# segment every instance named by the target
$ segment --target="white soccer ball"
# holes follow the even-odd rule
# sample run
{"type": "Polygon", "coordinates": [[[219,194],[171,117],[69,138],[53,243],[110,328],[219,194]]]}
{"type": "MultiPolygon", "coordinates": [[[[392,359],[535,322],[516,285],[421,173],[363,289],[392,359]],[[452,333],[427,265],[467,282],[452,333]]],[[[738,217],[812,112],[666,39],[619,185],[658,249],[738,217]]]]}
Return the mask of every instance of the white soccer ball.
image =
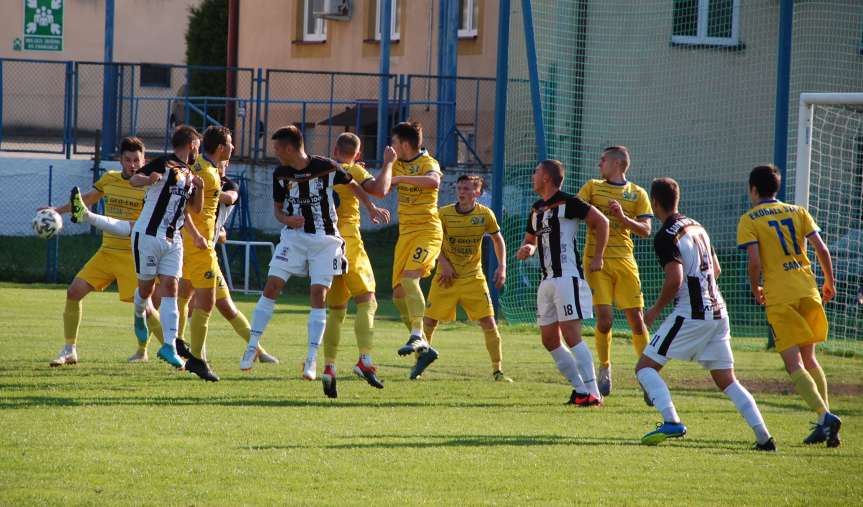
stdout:
{"type": "Polygon", "coordinates": [[[63,227],[63,222],[62,218],[57,212],[52,209],[43,209],[38,211],[32,222],[33,229],[36,235],[44,239],[50,239],[61,231],[63,227]]]}

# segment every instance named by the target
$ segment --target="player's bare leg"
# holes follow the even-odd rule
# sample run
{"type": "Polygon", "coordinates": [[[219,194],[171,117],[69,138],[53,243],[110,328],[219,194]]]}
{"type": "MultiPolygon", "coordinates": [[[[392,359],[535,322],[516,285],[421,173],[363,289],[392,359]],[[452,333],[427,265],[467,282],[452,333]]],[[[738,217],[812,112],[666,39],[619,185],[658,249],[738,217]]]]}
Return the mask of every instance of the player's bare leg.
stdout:
{"type": "Polygon", "coordinates": [[[261,337],[271,319],[275,306],[276,300],[280,295],[287,280],[276,276],[269,276],[266,283],[262,294],[257,303],[252,315],[250,338],[246,349],[240,363],[240,369],[244,371],[251,370],[252,364],[258,353],[258,348],[261,337]]]}
{"type": "Polygon", "coordinates": [[[600,365],[598,377],[598,386],[602,396],[607,396],[611,393],[612,387],[611,365],[610,360],[613,313],[611,305],[594,305],[594,312],[596,320],[595,329],[595,345],[600,365]]]}
{"type": "Polygon", "coordinates": [[[82,299],[95,289],[85,280],[75,277],[67,289],[66,305],[63,315],[65,345],[56,358],[48,364],[52,367],[67,365],[76,364],[78,360],[76,345],[77,347],[78,331],[81,319],[82,307],[82,299]]]}
{"type": "Polygon", "coordinates": [[[492,375],[495,381],[500,382],[509,383],[513,382],[511,378],[507,377],[502,371],[502,340],[495,320],[493,316],[487,316],[479,320],[479,325],[483,332],[485,345],[491,361],[493,371],[492,375]]]}

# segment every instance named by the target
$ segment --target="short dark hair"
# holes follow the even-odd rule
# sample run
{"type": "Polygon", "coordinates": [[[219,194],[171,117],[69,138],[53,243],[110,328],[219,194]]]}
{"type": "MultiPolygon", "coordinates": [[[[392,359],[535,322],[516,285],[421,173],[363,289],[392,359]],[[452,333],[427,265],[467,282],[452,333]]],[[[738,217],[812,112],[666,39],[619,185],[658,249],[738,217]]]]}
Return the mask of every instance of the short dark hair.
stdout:
{"type": "Polygon", "coordinates": [[[765,198],[770,198],[775,197],[779,190],[781,182],[781,175],[779,170],[774,164],[758,165],[750,171],[749,182],[750,188],[755,187],[759,196],[765,198]]]}
{"type": "Polygon", "coordinates": [[[400,122],[393,127],[391,134],[397,136],[401,141],[406,142],[414,149],[418,149],[422,144],[422,125],[418,122],[400,122]]]}
{"type": "Polygon", "coordinates": [[[194,127],[187,125],[180,125],[175,129],[171,140],[173,148],[178,148],[189,145],[196,139],[200,139],[200,135],[194,127]]]}
{"type": "Polygon", "coordinates": [[[611,155],[615,159],[624,163],[624,171],[628,170],[631,160],[630,155],[628,150],[625,146],[619,145],[614,145],[616,146],[611,146],[604,149],[603,153],[611,155]]]}
{"type": "Polygon", "coordinates": [[[457,178],[457,184],[463,181],[469,181],[479,186],[481,193],[485,190],[486,186],[484,179],[480,175],[467,174],[463,174],[457,178]]]}
{"type": "Polygon", "coordinates": [[[544,172],[551,178],[553,184],[557,187],[561,187],[565,174],[565,168],[562,162],[554,159],[547,159],[540,162],[539,165],[544,172]]]}
{"type": "Polygon", "coordinates": [[[336,148],[341,153],[346,155],[355,153],[359,150],[361,143],[360,139],[355,133],[346,132],[339,135],[336,141],[336,148]]]}
{"type": "Polygon", "coordinates": [[[204,132],[202,142],[202,148],[205,153],[214,153],[220,145],[224,145],[228,143],[228,138],[231,134],[231,130],[227,127],[217,126],[214,125],[207,128],[204,132]]]}
{"type": "Polygon", "coordinates": [[[278,129],[272,134],[271,139],[280,143],[285,143],[290,145],[297,150],[303,149],[304,144],[302,131],[294,125],[288,125],[278,129]]]}
{"type": "Polygon", "coordinates": [[[129,152],[134,152],[139,151],[143,153],[145,152],[145,146],[143,142],[140,138],[131,136],[129,137],[125,137],[121,140],[120,145],[120,153],[129,152]]]}
{"type": "Polygon", "coordinates": [[[680,194],[679,185],[672,177],[661,177],[653,180],[651,185],[650,196],[666,211],[674,211],[678,206],[680,194]]]}

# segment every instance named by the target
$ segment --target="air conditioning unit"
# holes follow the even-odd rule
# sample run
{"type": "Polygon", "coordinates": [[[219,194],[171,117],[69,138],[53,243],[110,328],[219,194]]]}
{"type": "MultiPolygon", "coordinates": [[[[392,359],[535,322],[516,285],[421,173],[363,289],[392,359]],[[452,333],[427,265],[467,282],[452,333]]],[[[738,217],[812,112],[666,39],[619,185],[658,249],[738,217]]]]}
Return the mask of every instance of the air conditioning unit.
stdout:
{"type": "Polygon", "coordinates": [[[333,21],[350,21],[352,14],[352,4],[351,0],[324,0],[324,11],[314,11],[314,16],[333,21]]]}

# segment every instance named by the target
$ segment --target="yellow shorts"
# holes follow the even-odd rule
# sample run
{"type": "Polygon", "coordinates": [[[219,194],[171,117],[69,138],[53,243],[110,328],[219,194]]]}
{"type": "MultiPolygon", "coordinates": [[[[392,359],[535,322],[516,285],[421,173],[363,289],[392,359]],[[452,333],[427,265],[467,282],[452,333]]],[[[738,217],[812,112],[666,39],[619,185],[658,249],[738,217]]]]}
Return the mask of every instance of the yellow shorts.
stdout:
{"type": "Polygon", "coordinates": [[[221,274],[216,255],[215,250],[194,248],[184,250],[182,272],[182,278],[190,281],[193,288],[197,289],[202,288],[213,288],[217,287],[217,275],[221,278],[221,274]]]}
{"type": "Polygon", "coordinates": [[[219,265],[217,263],[216,267],[218,270],[216,274],[216,293],[215,300],[218,301],[230,297],[230,291],[224,278],[219,265]]]}
{"type": "Polygon", "coordinates": [[[327,304],[335,306],[345,305],[351,297],[355,297],[374,292],[376,287],[374,276],[370,260],[364,248],[364,244],[361,237],[347,236],[343,238],[346,244],[346,256],[348,260],[348,270],[346,274],[334,277],[333,282],[327,294],[327,304]]]}
{"type": "Polygon", "coordinates": [[[588,268],[591,259],[585,257],[583,267],[584,273],[592,292],[594,306],[601,305],[610,305],[614,302],[618,309],[643,308],[644,300],[641,288],[638,266],[634,259],[619,258],[605,259],[602,270],[598,272],[590,272],[588,268]]]}
{"type": "Polygon", "coordinates": [[[400,233],[395,249],[392,276],[392,286],[396,287],[401,283],[400,279],[404,271],[411,271],[420,270],[423,278],[430,275],[440,252],[442,241],[442,233],[440,229],[431,228],[427,230],[405,233],[400,233]]]}
{"type": "Polygon", "coordinates": [[[113,250],[100,248],[80,271],[77,276],[99,291],[103,290],[116,280],[120,299],[124,302],[132,302],[134,298],[134,293],[138,283],[131,250],[113,250]]]}
{"type": "Polygon", "coordinates": [[[441,286],[436,275],[432,282],[426,305],[425,316],[440,321],[451,321],[456,319],[456,305],[461,305],[470,320],[477,321],[485,317],[494,316],[494,311],[485,277],[479,278],[473,276],[464,278],[455,278],[453,284],[448,287],[441,286]]]}
{"type": "Polygon", "coordinates": [[[793,346],[811,344],[826,341],[828,333],[828,322],[820,297],[804,297],[793,303],[770,305],[766,307],[766,314],[768,322],[774,332],[776,351],[781,352],[793,346]]]}

